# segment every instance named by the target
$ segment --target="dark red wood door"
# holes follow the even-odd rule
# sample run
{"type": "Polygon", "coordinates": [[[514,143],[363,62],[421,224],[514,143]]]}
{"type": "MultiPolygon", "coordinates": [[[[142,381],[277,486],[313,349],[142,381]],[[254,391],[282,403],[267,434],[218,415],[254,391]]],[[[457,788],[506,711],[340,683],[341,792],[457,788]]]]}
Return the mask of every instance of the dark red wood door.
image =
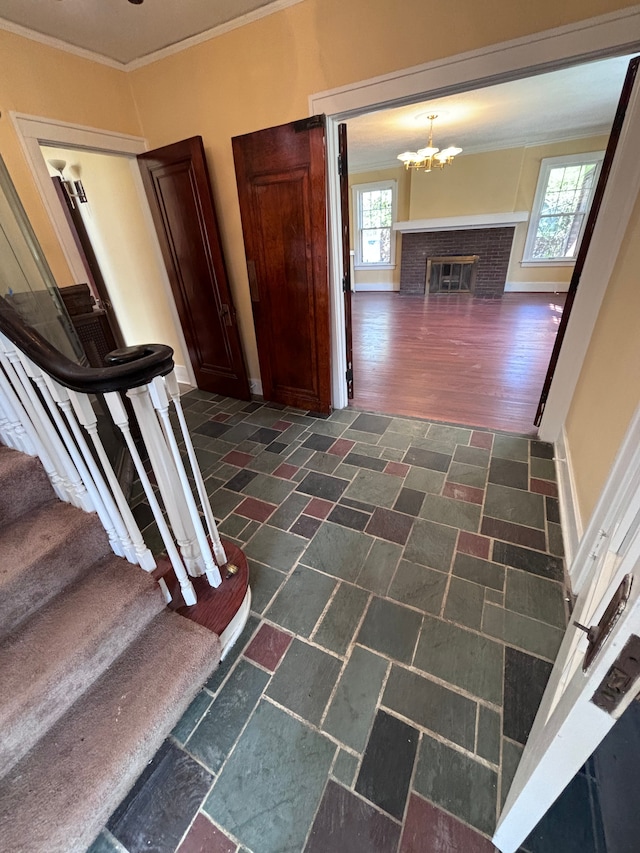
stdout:
{"type": "Polygon", "coordinates": [[[236,137],[232,141],[264,399],[327,414],[331,408],[330,361],[330,325],[327,244],[326,173],[324,115],[236,137]]]}
{"type": "Polygon", "coordinates": [[[228,282],[202,140],[199,136],[144,153],[138,159],[144,185],[198,386],[203,390],[243,399],[251,398],[234,308],[228,282]]]}
{"type": "Polygon", "coordinates": [[[347,138],[347,125],[341,122],[338,126],[340,195],[341,207],[341,224],[343,275],[343,283],[345,322],[345,336],[347,369],[346,374],[348,399],[353,399],[354,395],[353,348],[351,288],[351,266],[349,220],[349,196],[348,173],[347,138]]]}

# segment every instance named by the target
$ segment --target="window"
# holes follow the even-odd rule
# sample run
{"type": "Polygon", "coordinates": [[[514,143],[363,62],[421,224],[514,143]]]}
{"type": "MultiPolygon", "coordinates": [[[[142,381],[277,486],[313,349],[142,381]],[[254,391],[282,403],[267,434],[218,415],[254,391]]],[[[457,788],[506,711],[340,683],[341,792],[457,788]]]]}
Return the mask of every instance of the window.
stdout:
{"type": "Polygon", "coordinates": [[[604,152],[592,152],[564,157],[546,158],[542,160],[523,258],[523,264],[569,264],[574,262],[599,175],[604,152]]]}
{"type": "Polygon", "coordinates": [[[395,267],[395,241],[392,229],[396,211],[396,181],[386,181],[367,184],[354,185],[355,218],[356,228],[355,251],[355,268],[368,268],[389,269],[395,267]]]}

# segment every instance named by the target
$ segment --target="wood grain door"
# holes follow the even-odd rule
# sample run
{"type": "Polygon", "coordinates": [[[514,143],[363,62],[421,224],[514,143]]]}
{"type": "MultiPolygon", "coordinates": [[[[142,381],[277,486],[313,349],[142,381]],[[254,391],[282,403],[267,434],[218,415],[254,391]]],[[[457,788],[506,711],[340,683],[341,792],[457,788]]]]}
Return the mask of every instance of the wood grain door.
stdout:
{"type": "Polygon", "coordinates": [[[250,393],[237,324],[222,252],[218,225],[201,136],[197,136],[139,155],[138,160],[144,185],[198,386],[200,389],[242,399],[250,399],[250,393]]]}
{"type": "Polygon", "coordinates": [[[321,413],[331,411],[330,360],[330,317],[328,271],[325,135],[324,115],[236,137],[232,141],[264,399],[321,413]]]}

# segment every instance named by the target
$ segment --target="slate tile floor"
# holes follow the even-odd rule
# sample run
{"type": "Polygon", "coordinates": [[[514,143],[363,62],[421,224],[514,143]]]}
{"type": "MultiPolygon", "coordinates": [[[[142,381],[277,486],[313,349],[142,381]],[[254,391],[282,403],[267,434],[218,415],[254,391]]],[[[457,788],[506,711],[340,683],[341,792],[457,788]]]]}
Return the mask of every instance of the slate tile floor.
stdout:
{"type": "MultiPolygon", "coordinates": [[[[223,853],[488,853],[497,815],[514,773],[562,635],[566,619],[559,515],[551,446],[521,437],[343,409],[326,418],[288,409],[191,392],[183,402],[221,533],[244,548],[250,564],[253,612],[238,643],[211,677],[92,848],[92,852],[223,853]]],[[[594,779],[582,772],[523,847],[529,853],[603,853],[594,779]]],[[[139,493],[135,512],[152,547],[161,551],[158,535],[139,493]]]]}

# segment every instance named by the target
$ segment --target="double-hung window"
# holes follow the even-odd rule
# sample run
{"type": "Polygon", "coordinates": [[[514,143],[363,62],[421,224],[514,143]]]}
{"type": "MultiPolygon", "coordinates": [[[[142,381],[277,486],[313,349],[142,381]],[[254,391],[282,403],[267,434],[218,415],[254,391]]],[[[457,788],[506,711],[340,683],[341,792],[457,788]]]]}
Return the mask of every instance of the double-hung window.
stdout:
{"type": "Polygon", "coordinates": [[[574,263],[600,172],[604,151],[562,157],[546,158],[542,160],[523,257],[523,264],[570,264],[574,263]]]}
{"type": "Polygon", "coordinates": [[[362,269],[392,269],[395,265],[395,236],[392,229],[396,216],[397,181],[391,180],[376,183],[353,185],[355,217],[355,267],[362,269]]]}

